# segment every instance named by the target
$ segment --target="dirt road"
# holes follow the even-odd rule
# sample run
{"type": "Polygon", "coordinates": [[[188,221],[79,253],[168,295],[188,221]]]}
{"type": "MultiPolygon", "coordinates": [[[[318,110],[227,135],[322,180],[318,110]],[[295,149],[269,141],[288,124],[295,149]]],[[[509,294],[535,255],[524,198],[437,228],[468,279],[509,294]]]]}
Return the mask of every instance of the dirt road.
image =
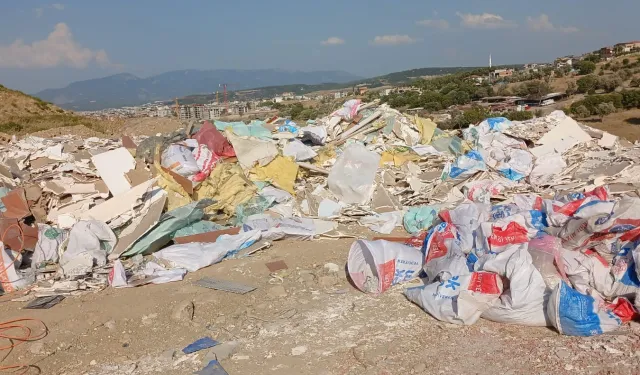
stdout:
{"type": "MultiPolygon", "coordinates": [[[[23,316],[42,319],[49,327],[49,335],[43,340],[18,346],[2,364],[30,363],[39,367],[43,374],[89,375],[140,374],[190,374],[203,368],[213,356],[211,348],[186,356],[180,350],[197,339],[208,336],[225,344],[215,349],[228,374],[320,374],[324,375],[377,374],[637,374],[640,363],[640,324],[633,323],[615,334],[589,338],[562,337],[550,328],[513,326],[481,320],[475,326],[461,327],[436,321],[406,299],[400,286],[378,297],[362,294],[348,283],[344,269],[347,255],[352,239],[323,239],[315,241],[284,240],[250,258],[228,260],[188,275],[185,281],[126,289],[111,289],[66,299],[50,310],[23,310],[24,303],[0,302],[0,321],[23,316]],[[249,294],[241,295],[207,289],[193,284],[202,277],[214,277],[253,285],[259,288],[249,294]],[[289,269],[271,275],[264,263],[284,259],[289,269]],[[194,307],[192,320],[187,310],[192,302],[194,307]]],[[[344,233],[360,232],[359,227],[345,228],[344,233]]],[[[370,238],[374,233],[360,231],[370,238]]]]}

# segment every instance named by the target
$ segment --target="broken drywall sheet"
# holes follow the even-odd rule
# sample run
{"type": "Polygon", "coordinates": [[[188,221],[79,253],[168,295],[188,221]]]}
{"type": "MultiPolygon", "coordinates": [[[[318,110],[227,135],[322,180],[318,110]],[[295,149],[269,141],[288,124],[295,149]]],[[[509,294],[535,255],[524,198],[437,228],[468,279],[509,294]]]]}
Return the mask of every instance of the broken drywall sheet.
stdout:
{"type": "Polygon", "coordinates": [[[155,195],[150,199],[151,203],[147,211],[139,216],[133,219],[130,225],[125,228],[120,234],[118,242],[113,252],[109,255],[109,259],[115,260],[132,244],[152,227],[156,224],[161,216],[166,202],[167,196],[165,192],[161,191],[161,193],[155,195]]]}
{"type": "Polygon", "coordinates": [[[582,142],[587,142],[591,140],[591,136],[582,129],[577,122],[569,117],[566,117],[556,125],[552,130],[547,133],[536,142],[537,144],[542,145],[529,150],[534,156],[539,157],[552,152],[555,151],[561,154],[567,151],[574,146],[582,142]]]}
{"type": "Polygon", "coordinates": [[[100,176],[105,182],[111,192],[114,196],[127,192],[132,187],[125,174],[136,167],[136,162],[132,155],[126,148],[122,147],[95,155],[91,159],[100,176]]]}
{"type": "Polygon", "coordinates": [[[618,138],[618,137],[611,134],[607,132],[604,132],[602,138],[598,141],[598,145],[606,149],[610,149],[614,148],[615,145],[618,138]]]}
{"type": "Polygon", "coordinates": [[[100,204],[81,214],[81,219],[86,220],[98,220],[107,223],[115,218],[120,216],[127,212],[132,210],[141,203],[140,201],[144,194],[149,190],[156,180],[152,179],[131,189],[124,193],[116,196],[100,204]]]}

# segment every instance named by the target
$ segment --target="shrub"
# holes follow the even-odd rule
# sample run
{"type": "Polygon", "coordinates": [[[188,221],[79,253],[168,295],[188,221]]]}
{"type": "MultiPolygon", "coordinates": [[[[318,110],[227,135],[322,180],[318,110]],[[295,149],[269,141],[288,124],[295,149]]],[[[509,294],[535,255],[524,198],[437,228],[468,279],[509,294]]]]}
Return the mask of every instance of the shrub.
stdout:
{"type": "Polygon", "coordinates": [[[585,105],[578,105],[572,112],[579,118],[583,118],[587,117],[591,115],[590,111],[587,109],[585,105]]]}
{"type": "Polygon", "coordinates": [[[534,113],[530,111],[508,111],[510,112],[503,113],[502,116],[512,121],[523,121],[532,119],[534,117],[534,113]]]}
{"type": "Polygon", "coordinates": [[[20,124],[13,122],[10,122],[6,123],[0,124],[0,132],[9,133],[16,133],[22,131],[24,127],[20,124]]]}

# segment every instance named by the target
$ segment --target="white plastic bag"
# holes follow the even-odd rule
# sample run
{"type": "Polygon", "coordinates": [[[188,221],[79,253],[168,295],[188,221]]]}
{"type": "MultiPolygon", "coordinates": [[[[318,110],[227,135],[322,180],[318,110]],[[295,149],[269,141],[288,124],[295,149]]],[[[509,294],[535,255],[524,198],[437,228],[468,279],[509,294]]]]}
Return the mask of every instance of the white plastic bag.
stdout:
{"type": "Polygon", "coordinates": [[[376,232],[386,234],[390,234],[396,226],[401,226],[403,221],[403,211],[394,211],[390,212],[366,216],[359,220],[359,224],[366,226],[372,230],[376,232]]]}
{"type": "Polygon", "coordinates": [[[506,130],[513,125],[511,121],[506,118],[502,117],[497,117],[493,118],[488,118],[481,122],[478,126],[482,132],[488,132],[493,131],[498,132],[502,132],[506,130]]]}
{"type": "Polygon", "coordinates": [[[297,139],[293,139],[284,146],[283,151],[283,156],[289,156],[294,157],[296,161],[305,161],[313,158],[317,156],[317,153],[310,147],[306,145],[297,139]]]}
{"type": "Polygon", "coordinates": [[[119,259],[114,262],[113,267],[109,274],[108,279],[109,285],[114,288],[127,287],[127,278],[125,269],[121,261],[119,259]]]}
{"type": "Polygon", "coordinates": [[[155,258],[168,261],[173,267],[186,269],[192,273],[200,269],[221,261],[231,249],[221,245],[217,243],[192,243],[172,245],[153,254],[155,258]]]}
{"type": "Polygon", "coordinates": [[[481,223],[489,220],[489,215],[491,210],[491,206],[487,204],[482,204],[469,202],[465,202],[450,210],[442,210],[439,215],[444,221],[453,224],[456,228],[461,244],[462,252],[469,253],[475,246],[476,233],[481,223]]]}
{"type": "Polygon", "coordinates": [[[215,243],[196,243],[178,244],[170,246],[159,251],[153,254],[156,258],[168,261],[176,268],[184,268],[190,272],[194,272],[200,269],[219,262],[226,257],[232,256],[239,251],[251,245],[261,238],[260,230],[252,230],[254,231],[242,232],[236,235],[223,235],[218,238],[215,243]]]}
{"type": "Polygon", "coordinates": [[[424,264],[423,268],[427,282],[433,282],[441,272],[445,271],[454,275],[467,275],[469,271],[466,258],[461,248],[461,244],[457,237],[457,231],[454,225],[444,222],[439,224],[430,230],[425,238],[422,249],[424,256],[424,264]]]}
{"type": "Polygon", "coordinates": [[[339,116],[343,119],[349,121],[357,114],[359,105],[360,105],[361,101],[360,99],[350,99],[343,104],[343,107],[335,111],[331,116],[339,116]]]}
{"type": "Polygon", "coordinates": [[[503,287],[501,278],[496,273],[484,272],[474,272],[466,275],[453,275],[446,273],[441,277],[441,281],[418,287],[406,289],[404,293],[408,299],[419,306],[426,312],[439,320],[454,324],[467,325],[473,324],[479,319],[483,312],[490,308],[502,293],[503,287]]]}
{"type": "Polygon", "coordinates": [[[533,264],[531,256],[527,250],[522,248],[515,248],[498,254],[482,265],[482,270],[496,273],[501,276],[506,277],[509,281],[508,287],[492,307],[483,313],[482,317],[497,322],[523,325],[528,326],[547,326],[551,324],[546,316],[546,302],[550,294],[551,290],[547,288],[542,276],[533,264]]]}
{"type": "Polygon", "coordinates": [[[196,162],[199,171],[193,176],[193,180],[199,182],[204,181],[209,175],[216,164],[220,161],[220,157],[212,152],[206,145],[201,144],[193,150],[192,154],[196,162]]]}
{"type": "MultiPolygon", "coordinates": [[[[599,301],[610,300],[616,297],[624,297],[633,298],[640,287],[636,281],[626,278],[616,279],[613,274],[614,271],[608,261],[598,253],[593,251],[586,250],[585,252],[562,250],[562,256],[565,272],[575,289],[582,294],[587,294],[599,301]]],[[[623,273],[628,270],[626,268],[623,273]]]]}
{"type": "Polygon", "coordinates": [[[67,237],[67,232],[63,230],[44,224],[38,224],[38,240],[31,259],[32,268],[36,268],[43,263],[51,261],[49,262],[57,263],[59,258],[58,249],[67,237]]]}
{"type": "Polygon", "coordinates": [[[60,259],[60,265],[64,266],[74,260],[74,258],[83,257],[92,258],[94,266],[104,266],[107,260],[107,256],[113,249],[117,242],[117,237],[108,225],[103,222],[95,220],[87,220],[85,221],[80,221],[74,225],[69,234],[68,241],[66,248],[60,259]]]}
{"type": "Polygon", "coordinates": [[[201,171],[191,151],[187,147],[176,144],[171,144],[163,152],[161,156],[161,165],[166,168],[182,176],[189,177],[201,171]]]}
{"type": "Polygon", "coordinates": [[[0,242],[0,287],[5,293],[9,293],[19,289],[25,288],[35,280],[28,280],[16,271],[16,265],[20,264],[21,259],[16,257],[20,257],[22,256],[4,247],[4,243],[0,242]]]}
{"type": "Polygon", "coordinates": [[[346,203],[357,204],[367,204],[370,200],[375,187],[374,180],[381,156],[374,152],[368,151],[365,146],[355,143],[349,145],[339,157],[329,173],[328,180],[328,188],[333,193],[342,201],[346,203]]]}
{"type": "Polygon", "coordinates": [[[447,163],[444,168],[445,175],[449,178],[459,180],[464,180],[472,176],[478,172],[486,170],[486,165],[482,156],[477,150],[471,150],[466,154],[458,157],[454,164],[447,163]]]}
{"type": "Polygon", "coordinates": [[[554,290],[547,305],[547,313],[553,326],[562,334],[573,336],[592,336],[616,330],[621,326],[622,320],[604,305],[600,304],[591,296],[585,295],[578,292],[570,287],[562,281],[554,290]]]}
{"type": "Polygon", "coordinates": [[[381,240],[376,241],[358,240],[353,243],[349,252],[347,265],[349,274],[355,286],[363,292],[379,294],[387,290],[393,285],[407,281],[417,277],[422,266],[422,253],[416,248],[398,243],[381,240]]]}
{"type": "Polygon", "coordinates": [[[156,263],[152,262],[147,262],[143,271],[143,274],[154,278],[151,281],[152,284],[161,284],[170,282],[179,281],[183,280],[187,272],[187,270],[183,268],[174,268],[168,270],[156,263]]]}
{"type": "Polygon", "coordinates": [[[559,238],[545,234],[541,234],[530,240],[528,247],[528,251],[532,259],[532,263],[541,274],[546,285],[549,290],[554,289],[566,276],[564,273],[564,264],[562,260],[562,252],[559,238]]]}

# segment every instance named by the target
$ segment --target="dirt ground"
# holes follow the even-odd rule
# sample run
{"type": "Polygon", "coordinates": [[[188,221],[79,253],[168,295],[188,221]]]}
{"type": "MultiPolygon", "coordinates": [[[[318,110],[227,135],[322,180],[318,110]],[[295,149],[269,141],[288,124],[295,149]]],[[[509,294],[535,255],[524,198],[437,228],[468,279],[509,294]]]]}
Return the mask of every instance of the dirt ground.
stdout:
{"type": "Polygon", "coordinates": [[[640,109],[634,109],[618,112],[607,116],[602,119],[602,122],[599,118],[585,119],[578,120],[588,125],[609,132],[620,137],[625,138],[631,142],[640,141],[640,109]]]}
{"type": "MultiPolygon", "coordinates": [[[[42,374],[73,375],[154,374],[175,375],[190,374],[203,368],[215,355],[210,352],[215,349],[222,365],[229,374],[327,375],[374,374],[637,374],[640,363],[640,324],[634,322],[613,334],[587,338],[561,336],[550,328],[514,326],[481,320],[474,326],[464,327],[438,322],[402,296],[402,286],[398,286],[378,297],[361,293],[349,284],[344,270],[348,251],[353,239],[322,239],[313,241],[284,240],[249,258],[227,260],[189,275],[180,282],[126,289],[111,289],[68,298],[49,310],[23,310],[24,302],[0,302],[0,320],[27,317],[42,319],[48,327],[50,333],[42,340],[18,346],[1,364],[28,363],[39,367],[42,374]],[[193,284],[202,277],[213,277],[257,286],[255,291],[242,295],[207,289],[193,284]],[[205,335],[221,342],[223,346],[186,355],[180,349],[205,335]],[[271,275],[264,263],[283,259],[289,268],[271,275]],[[192,320],[184,311],[192,302],[194,307],[192,320]],[[334,273],[324,266],[330,263],[337,265],[338,272],[334,273]]],[[[356,233],[371,238],[374,234],[356,227],[341,227],[342,233],[356,233]]]]}
{"type": "Polygon", "coordinates": [[[169,133],[183,126],[181,122],[174,118],[141,117],[142,118],[131,118],[125,119],[123,124],[120,130],[120,134],[127,135],[142,135],[151,136],[160,133],[164,134],[169,133]]]}

